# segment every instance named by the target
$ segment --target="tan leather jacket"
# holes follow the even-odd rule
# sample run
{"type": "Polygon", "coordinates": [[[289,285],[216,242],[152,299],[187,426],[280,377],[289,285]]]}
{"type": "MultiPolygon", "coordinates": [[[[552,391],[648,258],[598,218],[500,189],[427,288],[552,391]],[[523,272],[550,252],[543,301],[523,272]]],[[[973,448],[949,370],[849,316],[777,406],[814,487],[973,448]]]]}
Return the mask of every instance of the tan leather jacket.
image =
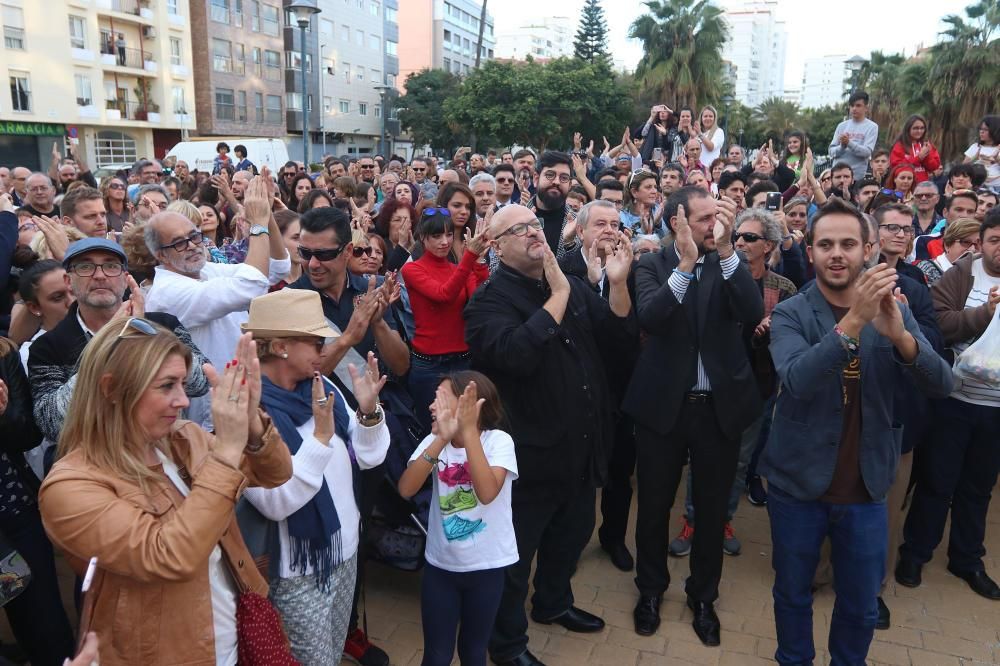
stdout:
{"type": "Polygon", "coordinates": [[[234,515],[234,506],[247,484],[273,488],[290,479],[292,468],[289,450],[267,418],[263,446],[257,453],[245,455],[238,471],[211,453],[214,438],[192,422],[180,421],[174,426],[169,442],[172,456],[192,490],[185,499],[163,473],[144,493],[139,486],[86,463],[78,449],[57,462],[43,483],[38,499],[44,526],[54,545],[63,551],[77,573],[82,575],[91,556],[98,556],[98,572],[90,591],[94,601],[90,629],[99,635],[101,665],[216,665],[208,560],[213,547],[219,543],[237,580],[238,589],[267,594],[268,584],[259,574],[241,536],[234,515]]]}

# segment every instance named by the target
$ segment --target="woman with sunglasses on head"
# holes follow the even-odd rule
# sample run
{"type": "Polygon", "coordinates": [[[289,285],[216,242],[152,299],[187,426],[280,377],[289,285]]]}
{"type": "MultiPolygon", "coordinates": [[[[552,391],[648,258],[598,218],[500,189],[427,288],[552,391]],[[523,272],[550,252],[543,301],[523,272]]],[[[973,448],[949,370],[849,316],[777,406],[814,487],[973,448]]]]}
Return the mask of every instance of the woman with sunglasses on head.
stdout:
{"type": "Polygon", "coordinates": [[[106,213],[107,225],[109,229],[118,232],[123,231],[123,227],[131,218],[130,206],[126,194],[128,183],[119,177],[110,177],[103,182],[101,187],[106,213]]]}
{"type": "Polygon", "coordinates": [[[259,406],[261,391],[260,367],[251,335],[241,335],[232,362],[209,374],[213,385],[211,403],[215,435],[180,417],[189,403],[183,385],[192,361],[191,351],[174,334],[146,319],[116,317],[92,337],[81,356],[75,389],[59,441],[59,458],[41,486],[39,505],[46,532],[81,577],[92,557],[97,559],[96,573],[84,604],[81,626],[98,634],[101,664],[237,664],[238,649],[237,596],[246,590],[266,597],[269,588],[253,564],[235,518],[234,506],[247,486],[276,487],[291,478],[292,466],[288,448],[259,406]]]}
{"type": "Polygon", "coordinates": [[[886,179],[882,193],[892,193],[898,201],[909,204],[913,198],[913,188],[916,178],[916,172],[914,167],[910,164],[904,162],[892,167],[886,179]]]}
{"type": "Polygon", "coordinates": [[[915,184],[928,180],[930,177],[939,175],[942,165],[939,153],[928,138],[928,127],[926,117],[915,113],[906,120],[900,135],[892,148],[890,155],[890,169],[902,164],[907,164],[912,166],[915,184]]]}
{"type": "Polygon", "coordinates": [[[629,176],[623,210],[619,213],[624,226],[631,229],[633,234],[655,234],[661,237],[666,233],[662,221],[663,205],[657,206],[659,195],[656,175],[650,172],[637,172],[629,176]]]}
{"type": "Polygon", "coordinates": [[[928,286],[933,286],[954,263],[965,254],[970,252],[974,253],[979,250],[980,242],[979,232],[981,223],[971,218],[961,218],[945,227],[942,240],[944,251],[932,260],[918,260],[915,265],[923,272],[928,286]]]}
{"type": "Polygon", "coordinates": [[[358,494],[359,473],[383,463],[391,438],[377,397],[387,378],[380,376],[377,359],[370,351],[365,364],[348,366],[357,411],[349,409],[342,391],[320,373],[324,342],[338,334],[327,325],[319,293],[309,290],[287,289],[256,298],[250,305],[249,320],[243,327],[257,340],[262,378],[261,403],[293,456],[293,476],[280,487],[247,489],[244,497],[267,519],[277,523],[277,545],[268,548],[271,561],[271,599],[281,615],[291,643],[292,654],[305,666],[321,666],[340,663],[353,600],[360,540],[358,494]]]}
{"type": "Polygon", "coordinates": [[[1000,115],[988,115],[983,118],[978,127],[977,140],[965,152],[964,163],[982,164],[987,169],[987,178],[983,184],[994,191],[1000,191],[1000,115]]]}
{"type": "Polygon", "coordinates": [[[401,272],[408,294],[415,322],[415,332],[411,341],[411,356],[409,386],[421,425],[429,432],[431,423],[429,409],[442,376],[469,368],[469,349],[465,339],[464,307],[475,291],[490,275],[483,258],[489,246],[486,234],[486,224],[480,220],[474,233],[467,229],[463,255],[458,265],[451,263],[449,255],[455,245],[455,237],[460,231],[448,209],[432,208],[424,211],[415,234],[424,251],[418,260],[404,264],[401,272]]]}

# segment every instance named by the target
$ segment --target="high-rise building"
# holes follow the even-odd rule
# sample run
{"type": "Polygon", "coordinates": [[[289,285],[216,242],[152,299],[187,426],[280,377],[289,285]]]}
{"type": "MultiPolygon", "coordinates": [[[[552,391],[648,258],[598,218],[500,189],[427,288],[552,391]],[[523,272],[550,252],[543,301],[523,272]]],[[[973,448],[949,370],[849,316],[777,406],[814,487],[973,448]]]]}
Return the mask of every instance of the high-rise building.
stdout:
{"type": "Polygon", "coordinates": [[[192,37],[187,2],[138,0],[5,0],[0,7],[3,35],[0,69],[8,80],[7,93],[0,97],[0,163],[47,169],[54,141],[62,150],[71,145],[91,169],[134,162],[139,157],[162,157],[182,136],[183,131],[195,129],[196,99],[191,57],[192,37]]]}
{"type": "Polygon", "coordinates": [[[819,108],[832,105],[838,106],[844,103],[844,94],[849,86],[850,72],[846,64],[848,56],[841,54],[839,55],[829,55],[805,60],[802,81],[800,107],[805,108],[819,108]]]}
{"type": "Polygon", "coordinates": [[[573,21],[570,17],[546,17],[538,20],[528,21],[515,28],[496,33],[495,57],[502,59],[525,60],[529,55],[536,60],[544,60],[573,55],[575,35],[573,21]]]}
{"type": "MultiPolygon", "coordinates": [[[[482,0],[403,0],[399,10],[399,23],[406,28],[400,33],[399,52],[399,79],[396,86],[401,90],[407,76],[426,68],[444,69],[457,74],[467,74],[475,67],[476,53],[482,8],[482,0]]],[[[479,58],[484,61],[494,58],[495,48],[494,24],[492,16],[487,12],[479,58]]]]}
{"type": "Polygon", "coordinates": [[[735,98],[748,107],[755,107],[767,99],[774,97],[782,98],[784,91],[784,75],[787,40],[786,24],[776,16],[777,0],[748,0],[743,4],[725,11],[725,18],[730,30],[730,36],[723,48],[723,58],[731,62],[735,68],[735,98]]]}
{"type": "Polygon", "coordinates": [[[190,0],[192,43],[190,50],[193,58],[197,107],[197,134],[204,136],[262,137],[283,137],[286,131],[283,109],[285,95],[284,72],[286,58],[281,28],[282,24],[281,0],[190,0]]]}

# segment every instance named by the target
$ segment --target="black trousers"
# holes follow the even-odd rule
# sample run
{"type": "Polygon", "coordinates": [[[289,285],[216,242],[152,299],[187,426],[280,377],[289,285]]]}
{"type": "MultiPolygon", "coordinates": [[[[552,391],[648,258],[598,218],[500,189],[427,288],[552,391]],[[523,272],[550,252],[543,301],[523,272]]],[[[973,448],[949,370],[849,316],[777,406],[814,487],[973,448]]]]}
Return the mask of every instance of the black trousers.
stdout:
{"type": "Polygon", "coordinates": [[[636,531],[636,585],[642,595],[660,595],[668,588],[670,580],[668,568],[669,517],[685,462],[689,457],[692,467],[692,499],[698,523],[694,533],[690,558],[691,575],[686,584],[687,595],[697,601],[712,602],[717,598],[723,558],[722,547],[728,500],[735,473],[739,450],[739,438],[728,438],[720,429],[711,402],[699,403],[685,402],[680,411],[675,428],[664,437],[639,424],[636,425],[637,478],[638,501],[636,531]]]}
{"type": "Polygon", "coordinates": [[[365,575],[365,566],[367,554],[367,529],[375,504],[380,485],[384,482],[385,472],[385,463],[360,472],[360,477],[359,510],[361,522],[361,536],[359,543],[357,557],[357,573],[348,630],[348,634],[358,628],[359,618],[359,603],[365,575]]]}
{"type": "Polygon", "coordinates": [[[595,522],[595,488],[583,487],[559,497],[540,501],[520,501],[515,487],[512,502],[513,523],[520,560],[506,569],[503,592],[489,647],[492,658],[499,662],[513,659],[526,652],[528,620],[525,610],[532,561],[537,557],[532,600],[533,614],[542,619],[556,618],[571,608],[574,602],[571,584],[582,551],[591,537],[595,522]]]}
{"type": "Polygon", "coordinates": [[[602,522],[598,532],[601,544],[624,543],[633,493],[631,479],[635,469],[636,459],[635,426],[634,421],[628,416],[621,414],[616,418],[614,441],[608,471],[608,480],[601,493],[601,510],[602,522]]]}

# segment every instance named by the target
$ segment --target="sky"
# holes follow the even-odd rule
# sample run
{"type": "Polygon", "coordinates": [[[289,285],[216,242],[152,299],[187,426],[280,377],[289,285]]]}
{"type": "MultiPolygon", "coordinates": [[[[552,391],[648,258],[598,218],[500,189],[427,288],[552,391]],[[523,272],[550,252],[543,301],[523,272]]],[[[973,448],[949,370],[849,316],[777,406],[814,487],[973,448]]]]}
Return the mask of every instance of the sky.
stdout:
{"type": "MultiPolygon", "coordinates": [[[[870,51],[901,52],[912,55],[920,44],[928,46],[936,41],[936,35],[942,28],[940,18],[953,13],[962,15],[969,0],[844,0],[820,2],[804,0],[777,0],[777,15],[786,22],[788,37],[785,77],[785,89],[796,89],[800,87],[804,62],[807,58],[838,54],[869,56],[870,51]]],[[[584,0],[503,0],[499,1],[488,2],[488,10],[495,18],[495,31],[499,32],[547,16],[571,16],[576,24],[584,0]]],[[[631,71],[642,55],[641,43],[627,38],[628,29],[633,20],[645,11],[643,0],[602,0],[609,29],[609,44],[614,58],[631,71]]],[[[739,0],[718,0],[722,7],[734,7],[744,4],[739,0]]]]}

